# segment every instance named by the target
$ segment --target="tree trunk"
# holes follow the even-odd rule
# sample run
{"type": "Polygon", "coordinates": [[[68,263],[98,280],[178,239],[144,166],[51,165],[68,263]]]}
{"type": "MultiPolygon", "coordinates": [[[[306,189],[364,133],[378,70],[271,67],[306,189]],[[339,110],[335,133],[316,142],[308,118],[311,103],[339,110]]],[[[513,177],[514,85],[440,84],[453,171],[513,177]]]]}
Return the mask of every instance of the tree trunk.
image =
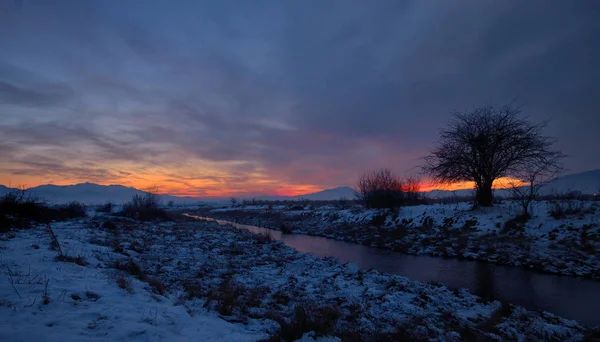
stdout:
{"type": "Polygon", "coordinates": [[[484,207],[489,207],[493,205],[493,201],[492,184],[491,182],[486,182],[482,184],[482,186],[477,189],[476,198],[478,205],[484,207]]]}

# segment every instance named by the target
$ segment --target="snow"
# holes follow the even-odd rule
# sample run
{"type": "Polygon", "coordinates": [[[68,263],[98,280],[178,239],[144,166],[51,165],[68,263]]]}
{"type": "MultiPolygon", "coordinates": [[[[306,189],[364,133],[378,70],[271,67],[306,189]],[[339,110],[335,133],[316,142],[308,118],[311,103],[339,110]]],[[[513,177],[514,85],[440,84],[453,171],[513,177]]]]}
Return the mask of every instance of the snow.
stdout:
{"type": "Polygon", "coordinates": [[[294,233],[320,236],[413,254],[428,254],[437,256],[466,258],[537,269],[542,271],[559,274],[583,276],[600,279],[600,201],[534,201],[530,220],[525,223],[514,221],[521,211],[518,202],[506,201],[493,207],[472,210],[470,203],[422,205],[405,207],[396,212],[372,209],[364,209],[358,205],[344,206],[311,204],[299,210],[297,205],[277,206],[245,206],[202,210],[200,215],[279,230],[283,226],[294,233]],[[555,205],[573,209],[573,213],[555,219],[550,214],[555,205]]]}
{"type": "Polygon", "coordinates": [[[55,261],[58,250],[49,250],[51,232],[44,226],[4,234],[0,246],[0,335],[1,341],[57,340],[82,340],[255,341],[279,335],[287,340],[311,341],[315,337],[322,341],[338,341],[347,338],[374,340],[395,339],[399,336],[455,341],[474,335],[477,339],[552,339],[581,340],[591,329],[550,314],[541,314],[497,302],[486,302],[464,290],[452,290],[442,285],[416,282],[400,276],[360,270],[355,265],[301,253],[263,236],[209,222],[203,222],[181,218],[174,222],[143,223],[102,213],[86,219],[52,224],[52,231],[56,236],[64,257],[81,257],[79,263],[55,261]],[[116,225],[110,229],[101,228],[108,219],[116,225]],[[43,304],[46,283],[49,303],[43,304]],[[119,279],[125,279],[123,289],[118,286],[119,279]]]}
{"type": "Polygon", "coordinates": [[[136,279],[130,279],[133,287],[133,294],[116,286],[109,269],[101,262],[94,258],[94,254],[111,254],[107,247],[95,246],[79,239],[84,232],[79,221],[57,225],[54,228],[66,254],[82,256],[91,263],[87,266],[54,261],[56,252],[48,249],[49,234],[42,228],[18,232],[18,237],[2,242],[0,254],[1,260],[0,303],[0,341],[163,341],[253,341],[266,336],[262,333],[250,331],[243,326],[227,322],[213,313],[207,312],[190,316],[183,305],[176,305],[168,298],[156,295],[146,290],[147,285],[136,279]],[[43,295],[47,281],[49,304],[43,304],[43,295]],[[15,288],[11,285],[11,278],[15,288]]]}

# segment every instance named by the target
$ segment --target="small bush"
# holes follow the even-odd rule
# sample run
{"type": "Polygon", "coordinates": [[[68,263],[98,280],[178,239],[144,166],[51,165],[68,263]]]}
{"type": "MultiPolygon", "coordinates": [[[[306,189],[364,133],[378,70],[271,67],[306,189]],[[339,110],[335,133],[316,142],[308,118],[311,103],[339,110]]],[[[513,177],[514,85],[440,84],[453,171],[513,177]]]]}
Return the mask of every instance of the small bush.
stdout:
{"type": "Polygon", "coordinates": [[[183,281],[182,285],[184,289],[186,296],[187,299],[200,298],[202,298],[205,294],[201,285],[198,280],[192,279],[188,279],[183,281]]]}
{"type": "Polygon", "coordinates": [[[389,169],[381,169],[368,173],[364,173],[359,176],[357,187],[358,187],[357,197],[364,203],[367,208],[377,208],[398,209],[402,204],[404,197],[402,190],[402,184],[398,177],[389,169]]]}
{"type": "Polygon", "coordinates": [[[115,279],[116,283],[118,287],[125,290],[129,293],[134,293],[133,285],[132,284],[131,280],[124,275],[123,274],[119,274],[115,279]]]}
{"type": "Polygon", "coordinates": [[[297,306],[295,312],[294,316],[291,321],[287,321],[281,317],[273,318],[280,324],[280,329],[276,335],[270,339],[275,340],[294,341],[301,338],[305,333],[313,331],[319,336],[334,335],[337,323],[342,315],[339,307],[335,306],[297,306]]]}
{"type": "Polygon", "coordinates": [[[99,206],[96,210],[98,212],[107,213],[111,213],[114,205],[110,202],[108,202],[103,205],[99,206]]]}
{"type": "Polygon", "coordinates": [[[116,230],[117,228],[117,226],[115,222],[108,220],[104,222],[102,226],[104,229],[111,230],[116,230]]]}
{"type": "Polygon", "coordinates": [[[423,201],[419,193],[419,184],[417,179],[411,178],[403,180],[399,179],[391,170],[383,168],[369,173],[364,173],[359,176],[356,197],[368,208],[385,209],[396,210],[405,205],[410,205],[421,204],[423,201]]]}
{"type": "Polygon", "coordinates": [[[81,266],[85,266],[89,265],[89,264],[85,258],[81,256],[74,257],[72,256],[64,255],[60,254],[53,259],[56,261],[63,262],[67,262],[74,263],[81,266]]]}
{"type": "Polygon", "coordinates": [[[269,287],[250,288],[233,280],[230,275],[225,275],[218,286],[208,289],[205,296],[207,300],[205,305],[225,316],[235,316],[248,314],[251,308],[260,307],[265,294],[269,292],[269,287]]]}
{"type": "Polygon", "coordinates": [[[52,207],[48,207],[45,202],[33,197],[27,195],[26,191],[15,191],[0,198],[0,232],[5,232],[12,228],[27,228],[33,223],[48,223],[52,221],[61,221],[75,218],[86,217],[86,209],[85,205],[75,201],[63,206],[52,207]]]}
{"type": "Polygon", "coordinates": [[[12,303],[6,300],[2,299],[0,299],[0,307],[6,307],[14,311],[16,311],[16,306],[12,303]]]}
{"type": "Polygon", "coordinates": [[[549,207],[548,214],[555,219],[561,219],[566,217],[572,215],[578,214],[583,212],[583,203],[579,200],[574,200],[569,199],[565,200],[554,200],[550,202],[549,207]]]}
{"type": "Polygon", "coordinates": [[[269,243],[275,240],[272,235],[270,231],[265,232],[267,233],[261,234],[257,234],[253,236],[258,243],[261,244],[269,243]]]}
{"type": "Polygon", "coordinates": [[[30,222],[47,222],[47,209],[46,204],[32,197],[27,195],[25,191],[16,191],[7,194],[0,198],[0,231],[6,232],[11,228],[18,226],[22,228],[29,226],[30,222]]]}
{"type": "Polygon", "coordinates": [[[280,227],[280,232],[281,230],[282,234],[291,234],[293,233],[293,229],[288,225],[287,225],[284,223],[282,223],[280,227]]]}
{"type": "Polygon", "coordinates": [[[152,290],[155,294],[164,295],[167,291],[167,286],[164,282],[159,279],[155,277],[154,277],[146,276],[148,277],[144,277],[144,281],[146,281],[150,286],[152,290]]]}
{"type": "Polygon", "coordinates": [[[158,196],[149,192],[144,195],[134,195],[131,201],[123,205],[122,215],[129,217],[136,218],[143,221],[162,220],[167,220],[168,218],[166,211],[160,207],[158,196]]]}
{"type": "Polygon", "coordinates": [[[370,223],[371,225],[377,227],[383,227],[387,219],[387,215],[376,215],[371,218],[371,222],[370,223]]]}
{"type": "Polygon", "coordinates": [[[100,299],[102,297],[98,294],[90,291],[86,291],[85,294],[86,298],[91,301],[96,301],[100,299]]]}
{"type": "Polygon", "coordinates": [[[528,215],[519,215],[505,222],[501,232],[502,233],[504,234],[514,232],[522,232],[524,229],[525,225],[531,217],[528,215]]]}
{"type": "Polygon", "coordinates": [[[14,220],[7,216],[3,214],[0,214],[0,233],[4,233],[8,232],[11,227],[14,226],[14,220]]]}
{"type": "Polygon", "coordinates": [[[72,217],[83,217],[87,216],[87,206],[84,204],[77,201],[72,201],[62,208],[64,211],[69,213],[71,218],[72,217]]]}
{"type": "Polygon", "coordinates": [[[130,259],[122,260],[118,260],[113,264],[113,268],[123,271],[129,274],[138,278],[138,279],[142,279],[143,275],[144,275],[142,270],[141,268],[133,259],[129,258],[130,259]]]}

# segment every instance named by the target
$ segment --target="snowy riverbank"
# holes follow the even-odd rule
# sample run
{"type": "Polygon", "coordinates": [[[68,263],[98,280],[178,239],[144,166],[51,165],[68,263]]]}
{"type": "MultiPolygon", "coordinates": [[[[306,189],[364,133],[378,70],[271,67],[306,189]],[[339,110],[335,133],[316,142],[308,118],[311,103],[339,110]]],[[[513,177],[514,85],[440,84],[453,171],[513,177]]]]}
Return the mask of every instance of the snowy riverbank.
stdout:
{"type": "Polygon", "coordinates": [[[486,302],[464,290],[451,290],[441,285],[424,284],[399,276],[359,270],[353,265],[300,253],[266,237],[210,223],[179,219],[175,222],[144,223],[107,216],[96,217],[53,224],[51,233],[45,226],[4,234],[0,243],[1,270],[0,291],[1,339],[6,340],[125,340],[294,340],[316,335],[333,336],[347,340],[463,340],[467,338],[497,340],[534,339],[582,340],[591,330],[574,322],[546,313],[537,313],[497,302],[486,302]],[[59,244],[53,243],[52,232],[59,244]]]}
{"type": "Polygon", "coordinates": [[[417,255],[421,254],[472,259],[508,265],[525,267],[556,274],[590,277],[600,280],[600,202],[586,201],[573,201],[557,203],[535,202],[532,218],[524,223],[514,219],[520,211],[516,203],[508,201],[493,207],[472,211],[467,203],[405,207],[396,213],[380,210],[366,210],[359,206],[309,205],[294,204],[267,206],[242,206],[203,210],[199,214],[215,218],[301,234],[320,236],[417,255]],[[558,204],[566,211],[558,218],[550,216],[558,204]]]}

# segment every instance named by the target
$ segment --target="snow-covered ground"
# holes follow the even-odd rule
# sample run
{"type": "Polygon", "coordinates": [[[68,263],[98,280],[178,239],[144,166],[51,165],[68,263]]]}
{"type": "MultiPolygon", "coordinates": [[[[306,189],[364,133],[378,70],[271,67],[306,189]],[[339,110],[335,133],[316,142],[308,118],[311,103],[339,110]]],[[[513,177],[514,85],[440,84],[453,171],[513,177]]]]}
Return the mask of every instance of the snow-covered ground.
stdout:
{"type": "Polygon", "coordinates": [[[53,224],[51,230],[44,226],[3,234],[0,243],[0,341],[69,340],[193,340],[198,341],[313,340],[312,336],[333,336],[327,339],[394,341],[401,340],[582,340],[591,329],[547,313],[534,313],[512,305],[485,301],[463,290],[451,290],[440,284],[424,284],[399,276],[359,270],[353,265],[301,253],[263,236],[207,222],[179,219],[175,222],[143,223],[102,214],[90,218],[53,224]]]}
{"type": "Polygon", "coordinates": [[[200,215],[301,234],[315,235],[413,254],[424,254],[449,257],[457,257],[525,267],[558,274],[584,276],[600,279],[600,201],[542,201],[534,203],[531,219],[524,223],[515,219],[522,210],[516,202],[506,201],[491,208],[472,210],[470,203],[424,205],[405,207],[393,213],[384,210],[364,209],[359,206],[310,205],[292,204],[286,205],[229,207],[200,211],[200,215]],[[565,211],[561,217],[550,216],[558,205],[565,211]]]}
{"type": "Polygon", "coordinates": [[[88,222],[84,220],[52,225],[65,256],[82,257],[72,262],[54,261],[58,251],[50,250],[51,236],[45,227],[20,231],[13,237],[0,242],[0,341],[194,341],[255,341],[267,335],[261,331],[253,331],[248,327],[230,323],[218,317],[216,313],[205,311],[191,316],[183,305],[177,305],[173,299],[153,293],[145,283],[129,275],[125,275],[126,290],[117,285],[120,274],[109,266],[106,261],[101,261],[96,257],[114,258],[115,254],[111,248],[94,245],[89,242],[88,222]]]}

